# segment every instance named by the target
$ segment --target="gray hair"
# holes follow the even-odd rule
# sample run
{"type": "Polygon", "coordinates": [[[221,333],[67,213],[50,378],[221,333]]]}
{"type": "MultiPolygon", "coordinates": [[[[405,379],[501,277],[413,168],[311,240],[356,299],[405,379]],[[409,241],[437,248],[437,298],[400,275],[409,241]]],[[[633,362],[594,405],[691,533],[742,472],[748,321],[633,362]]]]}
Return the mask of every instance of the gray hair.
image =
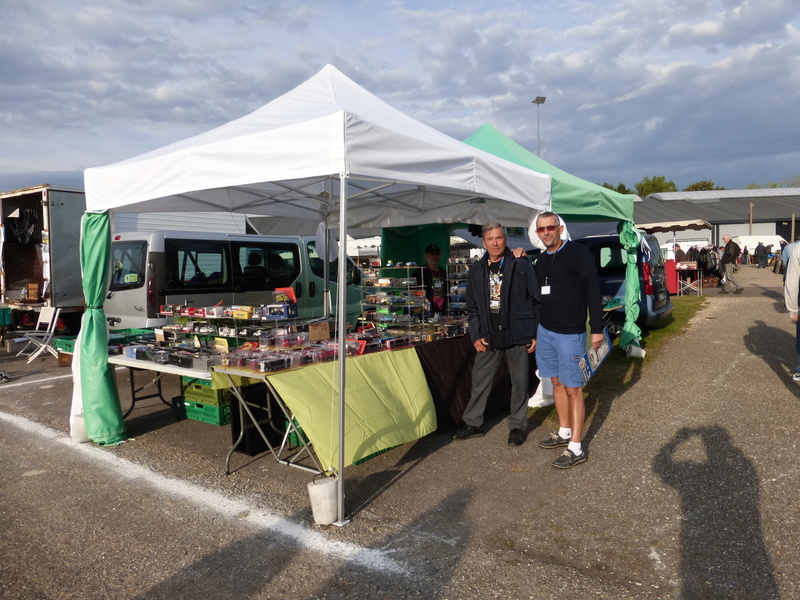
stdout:
{"type": "Polygon", "coordinates": [[[555,213],[551,211],[542,211],[537,217],[536,222],[538,223],[539,220],[543,218],[554,217],[555,217],[557,221],[561,222],[561,219],[558,214],[555,213]]]}
{"type": "Polygon", "coordinates": [[[497,222],[489,222],[484,225],[482,229],[482,236],[486,234],[489,230],[496,229],[500,229],[503,233],[504,239],[506,236],[505,230],[501,224],[497,222]]]}

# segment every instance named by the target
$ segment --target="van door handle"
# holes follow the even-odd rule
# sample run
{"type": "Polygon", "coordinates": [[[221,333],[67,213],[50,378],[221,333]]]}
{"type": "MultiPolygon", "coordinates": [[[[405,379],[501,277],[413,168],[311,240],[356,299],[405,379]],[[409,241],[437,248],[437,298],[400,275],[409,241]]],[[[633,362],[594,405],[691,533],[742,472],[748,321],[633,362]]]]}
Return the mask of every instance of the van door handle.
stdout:
{"type": "Polygon", "coordinates": [[[296,282],[294,286],[295,288],[295,294],[296,298],[298,298],[302,297],[302,285],[300,282],[296,282]]]}
{"type": "Polygon", "coordinates": [[[314,283],[313,281],[309,283],[309,293],[310,297],[314,297],[315,295],[315,287],[316,289],[315,281],[314,283]]]}

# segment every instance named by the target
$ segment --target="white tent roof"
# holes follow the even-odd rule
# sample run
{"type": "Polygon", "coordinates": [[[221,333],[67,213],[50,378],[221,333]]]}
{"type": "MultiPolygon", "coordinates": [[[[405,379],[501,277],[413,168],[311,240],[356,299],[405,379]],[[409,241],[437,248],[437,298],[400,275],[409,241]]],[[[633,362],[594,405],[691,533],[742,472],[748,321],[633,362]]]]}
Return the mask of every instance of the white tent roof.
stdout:
{"type": "Polygon", "coordinates": [[[483,223],[494,219],[508,225],[527,226],[534,210],[549,206],[550,178],[468,146],[397,111],[328,65],[301,85],[250,114],[205,133],[115,164],[85,170],[85,187],[88,211],[118,209],[127,212],[226,211],[321,220],[330,214],[329,227],[338,221],[333,206],[340,195],[340,181],[347,180],[347,227],[376,227],[455,222],[483,223]]]}

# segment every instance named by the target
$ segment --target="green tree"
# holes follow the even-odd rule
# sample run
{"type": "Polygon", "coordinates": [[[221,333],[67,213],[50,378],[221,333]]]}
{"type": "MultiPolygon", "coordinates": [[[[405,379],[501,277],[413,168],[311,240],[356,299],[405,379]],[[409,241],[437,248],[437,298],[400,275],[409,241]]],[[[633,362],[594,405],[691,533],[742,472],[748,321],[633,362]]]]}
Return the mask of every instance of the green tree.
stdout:
{"type": "Polygon", "coordinates": [[[714,185],[713,181],[709,180],[703,180],[694,183],[686,187],[683,191],[694,191],[717,190],[722,190],[726,188],[719,186],[714,185]]]}
{"type": "Polygon", "coordinates": [[[603,187],[621,194],[633,194],[635,191],[631,190],[621,182],[616,186],[614,186],[608,182],[604,182],[601,187],[603,187]]]}
{"type": "Polygon", "coordinates": [[[677,187],[673,181],[666,181],[665,176],[655,176],[651,178],[646,177],[641,181],[635,185],[636,191],[639,196],[643,198],[653,193],[670,192],[678,191],[677,187]]]}

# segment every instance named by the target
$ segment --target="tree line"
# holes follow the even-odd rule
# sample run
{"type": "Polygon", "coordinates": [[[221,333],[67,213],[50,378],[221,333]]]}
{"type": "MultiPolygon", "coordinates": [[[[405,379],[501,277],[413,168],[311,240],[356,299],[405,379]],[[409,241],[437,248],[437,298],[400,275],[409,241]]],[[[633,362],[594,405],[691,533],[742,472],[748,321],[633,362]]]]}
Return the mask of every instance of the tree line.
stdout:
{"type": "MultiPolygon", "coordinates": [[[[668,192],[675,192],[679,191],[675,183],[664,176],[644,177],[638,184],[635,184],[633,191],[621,182],[616,186],[606,182],[600,185],[606,188],[622,194],[636,194],[643,198],[650,194],[668,192]]],[[[771,182],[763,185],[754,183],[747,185],[745,189],[758,189],[792,187],[800,187],[800,175],[777,182],[771,182]]],[[[723,190],[728,188],[717,186],[710,180],[703,180],[691,184],[681,191],[723,190]]]]}

